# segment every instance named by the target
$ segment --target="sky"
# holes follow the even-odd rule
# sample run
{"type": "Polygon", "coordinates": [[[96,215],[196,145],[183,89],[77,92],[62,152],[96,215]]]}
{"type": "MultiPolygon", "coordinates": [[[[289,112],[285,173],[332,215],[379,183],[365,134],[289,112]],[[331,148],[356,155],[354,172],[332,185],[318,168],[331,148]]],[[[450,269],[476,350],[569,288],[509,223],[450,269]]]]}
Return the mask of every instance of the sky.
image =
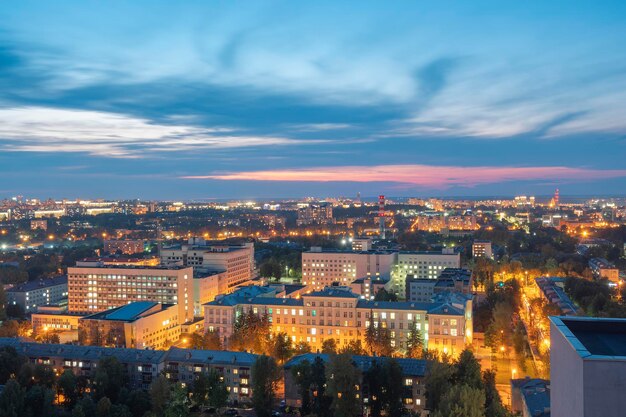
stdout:
{"type": "Polygon", "coordinates": [[[0,7],[0,197],[191,199],[257,198],[318,196],[438,196],[549,195],[558,187],[563,195],[626,195],[626,2],[622,1],[380,1],[339,2],[249,1],[37,1],[1,2],[0,7]]]}

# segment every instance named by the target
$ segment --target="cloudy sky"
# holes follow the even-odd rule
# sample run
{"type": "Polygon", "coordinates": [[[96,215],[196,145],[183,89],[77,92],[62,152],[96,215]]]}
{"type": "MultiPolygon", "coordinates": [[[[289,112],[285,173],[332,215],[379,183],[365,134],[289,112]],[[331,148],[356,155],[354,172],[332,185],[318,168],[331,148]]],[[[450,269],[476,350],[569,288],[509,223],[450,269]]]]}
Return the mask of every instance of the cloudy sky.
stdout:
{"type": "Polygon", "coordinates": [[[19,194],[40,197],[128,197],[173,199],[355,195],[423,196],[549,194],[558,186],[562,195],[626,194],[626,1],[544,1],[522,2],[446,1],[344,2],[108,1],[39,2],[23,0],[0,4],[0,198],[19,194]]]}

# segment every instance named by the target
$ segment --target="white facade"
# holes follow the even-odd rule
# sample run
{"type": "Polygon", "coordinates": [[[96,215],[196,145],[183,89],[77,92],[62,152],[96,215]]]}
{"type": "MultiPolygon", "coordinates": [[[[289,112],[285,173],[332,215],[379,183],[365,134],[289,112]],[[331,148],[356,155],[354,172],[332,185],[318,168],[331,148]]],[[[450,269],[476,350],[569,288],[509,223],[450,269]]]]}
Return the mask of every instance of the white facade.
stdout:
{"type": "Polygon", "coordinates": [[[193,269],[180,267],[122,267],[105,266],[101,267],[68,267],[69,308],[69,312],[91,314],[137,301],[152,301],[167,304],[177,304],[179,321],[184,322],[193,320],[194,314],[194,298],[193,269]]]}
{"type": "Polygon", "coordinates": [[[365,277],[378,277],[384,280],[388,280],[393,266],[396,260],[397,253],[389,251],[379,251],[359,252],[324,250],[318,248],[312,248],[312,251],[302,252],[302,284],[311,290],[320,290],[334,282],[338,282],[342,285],[350,285],[355,279],[365,277]]]}
{"type": "Polygon", "coordinates": [[[442,271],[446,268],[460,268],[460,253],[428,252],[400,252],[397,256],[397,264],[393,269],[391,276],[392,282],[391,287],[392,291],[396,292],[400,298],[406,298],[406,279],[407,275],[411,275],[416,278],[437,279],[442,271]]]}

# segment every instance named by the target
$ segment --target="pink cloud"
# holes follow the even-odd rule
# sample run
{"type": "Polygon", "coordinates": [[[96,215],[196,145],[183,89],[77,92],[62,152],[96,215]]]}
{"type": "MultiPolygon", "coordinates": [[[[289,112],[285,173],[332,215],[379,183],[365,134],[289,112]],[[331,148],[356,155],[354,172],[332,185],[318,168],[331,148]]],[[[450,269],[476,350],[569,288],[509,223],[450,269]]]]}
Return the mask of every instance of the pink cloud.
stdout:
{"type": "Polygon", "coordinates": [[[257,181],[325,182],[392,182],[410,185],[437,188],[447,188],[453,186],[471,187],[476,185],[521,180],[592,180],[622,177],[626,177],[626,170],[600,170],[580,168],[560,167],[498,167],[492,166],[470,167],[418,165],[347,166],[323,167],[296,169],[269,170],[236,172],[197,176],[185,176],[186,179],[246,180],[257,181]]]}

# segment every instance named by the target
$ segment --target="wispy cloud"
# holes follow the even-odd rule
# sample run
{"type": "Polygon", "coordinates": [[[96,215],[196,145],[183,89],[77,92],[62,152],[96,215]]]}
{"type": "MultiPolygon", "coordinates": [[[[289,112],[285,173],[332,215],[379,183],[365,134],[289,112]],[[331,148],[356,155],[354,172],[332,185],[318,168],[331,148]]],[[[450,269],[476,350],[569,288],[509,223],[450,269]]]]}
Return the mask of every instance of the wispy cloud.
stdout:
{"type": "Polygon", "coordinates": [[[503,167],[489,166],[469,167],[418,165],[381,165],[379,166],[344,166],[298,169],[290,169],[218,173],[207,175],[181,177],[187,179],[205,179],[228,180],[313,182],[391,182],[436,189],[445,189],[453,186],[470,187],[482,184],[500,183],[509,181],[532,180],[558,180],[562,181],[575,180],[579,181],[626,177],[626,170],[600,170],[557,166],[519,167],[503,167]]]}
{"type": "Polygon", "coordinates": [[[237,133],[235,129],[222,127],[210,128],[179,124],[164,124],[141,118],[115,113],[42,107],[16,107],[0,109],[0,149],[4,151],[25,152],[78,152],[93,155],[117,158],[138,158],[152,152],[165,152],[188,151],[196,149],[220,149],[314,144],[326,142],[322,140],[303,140],[272,136],[256,136],[237,133]]]}

